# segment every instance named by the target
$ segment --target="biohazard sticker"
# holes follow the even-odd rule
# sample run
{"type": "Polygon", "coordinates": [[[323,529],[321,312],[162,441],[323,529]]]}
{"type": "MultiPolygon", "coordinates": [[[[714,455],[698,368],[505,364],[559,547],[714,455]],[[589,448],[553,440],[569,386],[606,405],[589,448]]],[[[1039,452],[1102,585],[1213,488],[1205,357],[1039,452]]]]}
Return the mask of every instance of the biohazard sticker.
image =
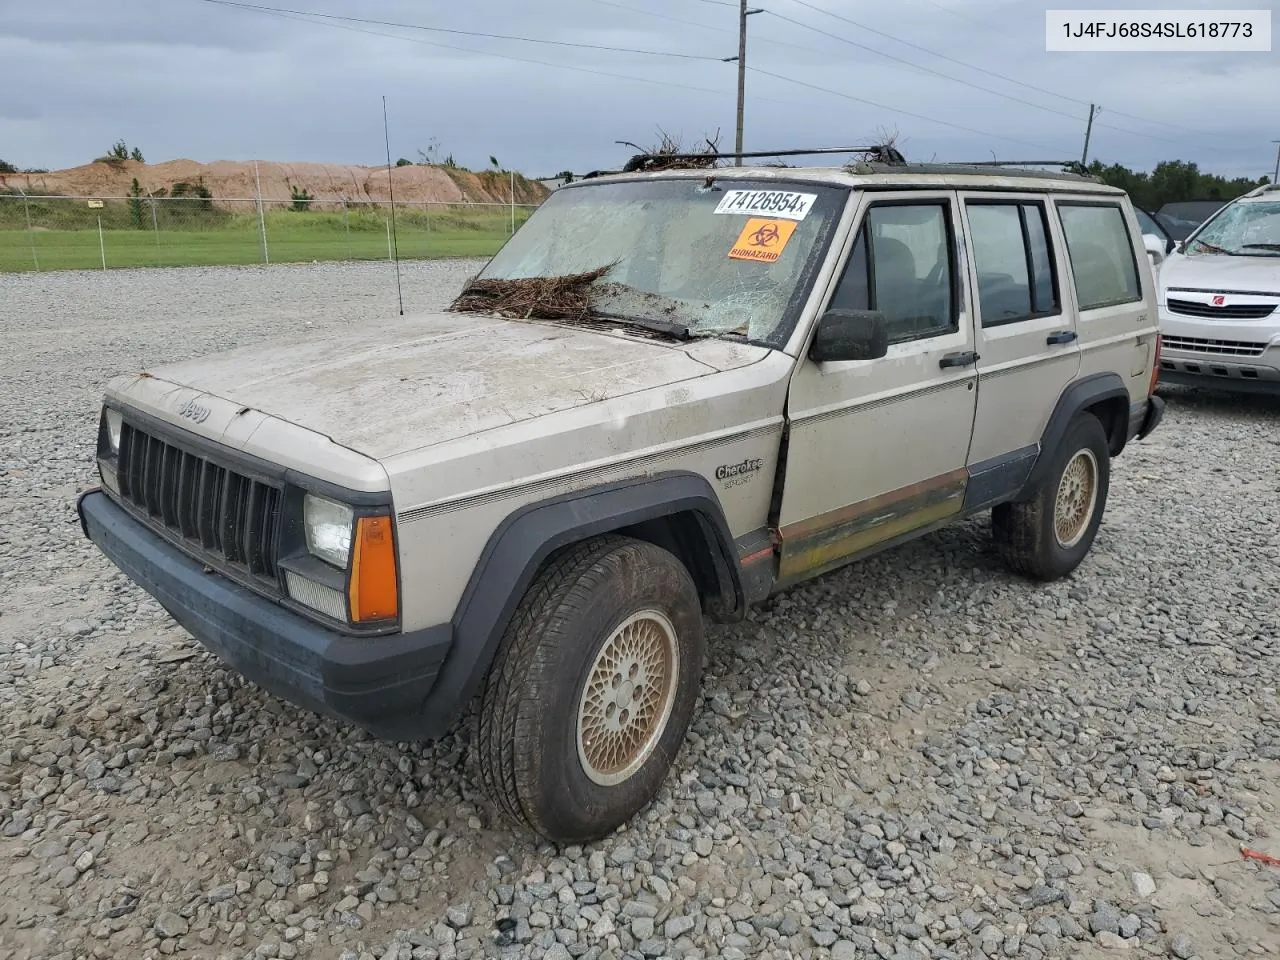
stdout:
{"type": "Polygon", "coordinates": [[[728,258],[770,263],[778,261],[797,226],[795,221],[752,218],[747,223],[728,254],[728,258]]]}

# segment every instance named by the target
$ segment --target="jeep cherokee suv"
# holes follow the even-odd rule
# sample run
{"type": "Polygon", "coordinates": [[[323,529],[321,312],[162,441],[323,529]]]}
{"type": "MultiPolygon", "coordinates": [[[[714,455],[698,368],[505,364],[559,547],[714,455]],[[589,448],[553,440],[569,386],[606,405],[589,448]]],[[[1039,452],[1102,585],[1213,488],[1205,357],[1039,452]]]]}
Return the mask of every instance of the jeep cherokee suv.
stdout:
{"type": "Polygon", "coordinates": [[[475,751],[483,779],[499,808],[553,842],[600,838],[642,809],[662,784],[696,708],[704,655],[704,615],[728,623],[780,589],[988,509],[995,538],[1014,570],[1039,580],[1066,576],[1089,552],[1107,501],[1111,459],[1157,426],[1164,406],[1153,394],[1159,349],[1155,288],[1134,211],[1125,194],[1083,177],[946,166],[859,164],[841,168],[735,168],[603,176],[557,190],[467,287],[586,291],[580,304],[416,315],[295,345],[259,347],[116,378],[106,390],[96,456],[102,484],[78,501],[84,533],[208,649],[268,691],[399,742],[441,736],[478,697],[475,751]]]}

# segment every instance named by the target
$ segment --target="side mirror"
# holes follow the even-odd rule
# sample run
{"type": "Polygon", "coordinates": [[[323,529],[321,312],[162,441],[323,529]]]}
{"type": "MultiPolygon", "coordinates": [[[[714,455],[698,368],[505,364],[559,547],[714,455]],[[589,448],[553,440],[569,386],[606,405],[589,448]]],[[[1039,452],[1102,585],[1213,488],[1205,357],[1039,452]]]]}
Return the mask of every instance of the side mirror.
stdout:
{"type": "Polygon", "coordinates": [[[1153,234],[1144,234],[1143,239],[1145,248],[1152,261],[1152,265],[1158,267],[1164,260],[1166,253],[1165,245],[1161,238],[1153,234]]]}
{"type": "Polygon", "coordinates": [[[888,350],[888,338],[886,318],[878,311],[830,309],[821,317],[809,353],[809,358],[815,362],[838,361],[871,360],[884,357],[888,350]]]}

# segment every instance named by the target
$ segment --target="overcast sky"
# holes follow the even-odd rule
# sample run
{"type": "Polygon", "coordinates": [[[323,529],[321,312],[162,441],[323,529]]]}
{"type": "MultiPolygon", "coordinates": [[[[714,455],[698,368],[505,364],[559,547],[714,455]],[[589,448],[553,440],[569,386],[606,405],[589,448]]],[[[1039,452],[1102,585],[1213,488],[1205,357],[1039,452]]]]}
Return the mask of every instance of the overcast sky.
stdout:
{"type": "MultiPolygon", "coordinates": [[[[176,158],[382,163],[382,94],[388,98],[393,156],[414,158],[434,139],[461,164],[478,167],[495,155],[502,164],[537,176],[619,165],[630,152],[615,140],[652,143],[657,126],[691,141],[720,130],[722,148],[732,149],[737,66],[717,61],[737,53],[737,7],[720,0],[561,0],[545,4],[497,0],[258,0],[262,5],[402,23],[708,57],[698,60],[489,39],[341,21],[315,22],[193,0],[0,0],[0,157],[23,167],[62,168],[90,161],[121,137],[153,162],[176,158]]],[[[1045,5],[1016,0],[758,0],[766,12],[750,17],[749,67],[747,86],[746,148],[860,144],[884,129],[897,130],[900,148],[912,159],[1053,159],[1080,155],[1089,101],[1101,104],[1089,156],[1146,170],[1162,159],[1187,159],[1217,173],[1255,177],[1272,171],[1280,132],[1280,49],[1269,53],[1045,53],[1045,5]],[[859,27],[823,14],[823,9],[858,22],[859,27]]],[[[1202,9],[1234,4],[1164,0],[1163,6],[1202,9]]],[[[1127,8],[1097,0],[1075,6],[1127,8]]]]}

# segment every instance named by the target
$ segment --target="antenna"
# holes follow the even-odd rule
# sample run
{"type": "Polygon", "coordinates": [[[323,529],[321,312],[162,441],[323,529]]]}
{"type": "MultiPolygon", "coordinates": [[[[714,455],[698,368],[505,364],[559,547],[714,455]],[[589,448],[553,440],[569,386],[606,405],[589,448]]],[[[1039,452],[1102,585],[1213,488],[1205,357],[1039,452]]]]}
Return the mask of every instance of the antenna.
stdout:
{"type": "Polygon", "coordinates": [[[389,128],[387,120],[386,98],[384,94],[382,99],[384,118],[384,135],[386,143],[386,152],[389,192],[391,207],[391,225],[397,292],[399,304],[399,315],[404,316],[403,298],[401,287],[400,272],[398,254],[398,242],[396,231],[394,196],[391,155],[389,144],[389,128]]]}

